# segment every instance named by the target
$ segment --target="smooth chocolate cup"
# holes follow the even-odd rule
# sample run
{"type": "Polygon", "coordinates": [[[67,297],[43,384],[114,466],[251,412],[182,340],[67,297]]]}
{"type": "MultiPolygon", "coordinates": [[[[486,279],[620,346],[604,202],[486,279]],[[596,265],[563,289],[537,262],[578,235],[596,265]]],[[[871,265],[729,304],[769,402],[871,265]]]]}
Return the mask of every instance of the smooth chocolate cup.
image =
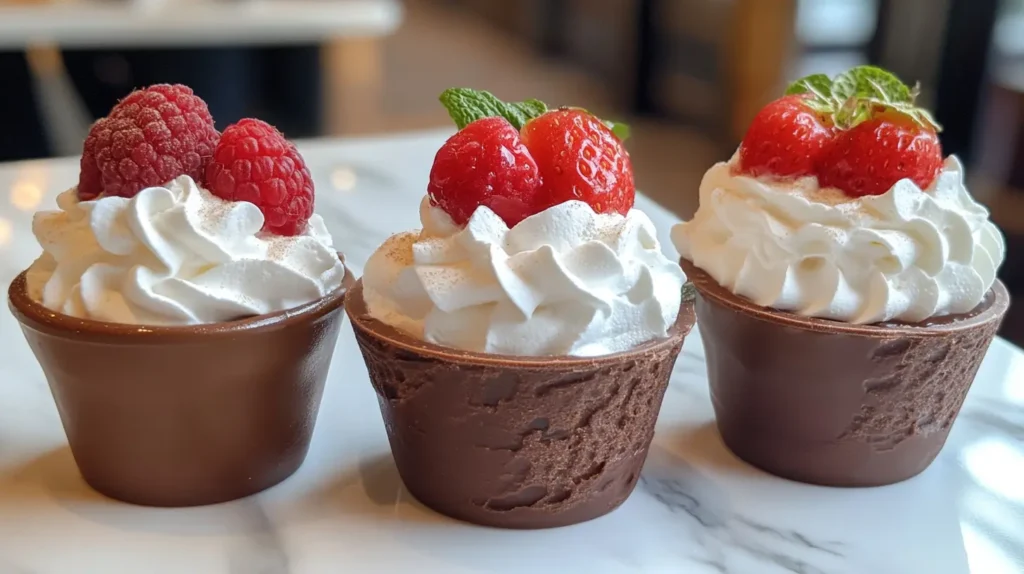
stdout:
{"type": "Polygon", "coordinates": [[[359,281],[346,300],[346,309],[377,394],[395,462],[404,484],[415,498],[441,514],[476,524],[503,528],[536,529],[569,525],[597,518],[617,508],[633,491],[653,437],[655,424],[678,352],[694,323],[693,301],[685,302],[668,338],[651,342],[627,352],[592,358],[503,356],[463,351],[422,342],[368,316],[359,281]]]}
{"type": "Polygon", "coordinates": [[[287,311],[227,322],[192,326],[152,327],[83,320],[51,311],[27,296],[24,272],[9,287],[9,304],[47,378],[75,461],[85,481],[102,494],[121,501],[148,506],[177,507],[212,504],[240,498],[271,487],[296,472],[306,456],[342,318],[343,300],[354,279],[347,273],[343,286],[321,299],[287,311]]]}
{"type": "Polygon", "coordinates": [[[705,350],[712,398],[718,427],[726,445],[743,460],[770,473],[796,481],[831,486],[875,486],[895,483],[915,476],[928,467],[940,451],[1010,302],[1005,286],[997,280],[981,305],[968,314],[936,318],[924,324],[888,323],[858,325],[801,316],[759,306],[724,289],[708,274],[683,258],[680,264],[697,289],[697,319],[705,350]]]}

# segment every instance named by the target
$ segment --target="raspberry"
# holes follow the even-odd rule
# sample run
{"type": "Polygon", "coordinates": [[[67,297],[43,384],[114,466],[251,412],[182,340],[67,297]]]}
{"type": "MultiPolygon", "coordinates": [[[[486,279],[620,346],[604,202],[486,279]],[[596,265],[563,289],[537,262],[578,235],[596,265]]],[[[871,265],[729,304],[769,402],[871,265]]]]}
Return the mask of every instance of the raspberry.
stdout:
{"type": "Polygon", "coordinates": [[[532,213],[531,208],[533,195],[540,181],[537,165],[520,139],[518,131],[505,119],[498,117],[486,117],[470,123],[446,141],[437,153],[431,170],[427,191],[432,203],[448,213],[456,224],[464,225],[480,205],[490,207],[510,228],[532,213]]]}
{"type": "Polygon", "coordinates": [[[522,130],[523,142],[536,162],[542,183],[534,199],[533,212],[539,212],[549,207],[573,200],[585,201],[597,213],[616,212],[625,215],[632,207],[636,196],[631,160],[622,143],[604,123],[594,116],[580,109],[559,109],[544,114],[528,122],[522,130]]]}
{"type": "Polygon", "coordinates": [[[206,104],[186,86],[161,84],[133,92],[116,105],[107,117],[99,120],[92,126],[83,147],[77,196],[83,200],[93,199],[101,195],[131,197],[146,187],[162,185],[185,173],[198,181],[211,157],[219,136],[206,104]]]}
{"type": "Polygon", "coordinates": [[[247,118],[225,129],[215,150],[213,159],[206,168],[205,185],[210,192],[227,201],[245,201],[255,204],[262,212],[265,219],[263,230],[282,235],[296,235],[303,232],[314,208],[314,189],[311,175],[297,149],[274,127],[260,120],[247,118]]]}

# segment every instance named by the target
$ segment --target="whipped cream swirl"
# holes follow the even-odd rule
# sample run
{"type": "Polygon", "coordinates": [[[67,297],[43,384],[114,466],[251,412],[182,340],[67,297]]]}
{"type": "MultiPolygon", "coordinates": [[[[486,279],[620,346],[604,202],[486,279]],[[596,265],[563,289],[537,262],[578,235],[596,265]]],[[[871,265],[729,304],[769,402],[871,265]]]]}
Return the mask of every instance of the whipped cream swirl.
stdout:
{"type": "Polygon", "coordinates": [[[628,350],[642,343],[667,336],[678,315],[685,276],[676,263],[663,256],[652,221],[640,211],[632,210],[627,214],[597,214],[585,203],[572,200],[531,216],[510,229],[491,209],[478,207],[464,229],[456,226],[447,214],[424,198],[420,210],[423,231],[393,235],[372,255],[365,268],[363,295],[371,316],[413,336],[432,343],[477,352],[526,356],[559,355],[595,356],[628,350]]]}
{"type": "Polygon", "coordinates": [[[79,202],[74,187],[57,198],[59,210],[36,213],[32,229],[44,252],[27,271],[28,295],[50,309],[79,318],[128,324],[159,325],[183,325],[219,322],[288,309],[320,298],[341,286],[345,271],[320,216],[313,215],[304,234],[289,237],[261,233],[264,219],[260,209],[248,202],[226,202],[197,186],[189,176],[181,176],[164,186],[144,189],[132,198],[109,197],[79,202]]]}
{"type": "Polygon", "coordinates": [[[1005,256],[1005,242],[983,206],[974,201],[963,183],[963,168],[952,155],[927,191],[904,178],[883,195],[849,198],[838,189],[820,188],[813,176],[786,183],[735,175],[732,163],[718,163],[706,173],[700,187],[700,207],[692,220],[675,226],[671,238],[682,256],[710,274],[724,287],[760,305],[805,315],[859,324],[896,320],[917,323],[932,317],[969,312],[984,299],[1005,256]]]}

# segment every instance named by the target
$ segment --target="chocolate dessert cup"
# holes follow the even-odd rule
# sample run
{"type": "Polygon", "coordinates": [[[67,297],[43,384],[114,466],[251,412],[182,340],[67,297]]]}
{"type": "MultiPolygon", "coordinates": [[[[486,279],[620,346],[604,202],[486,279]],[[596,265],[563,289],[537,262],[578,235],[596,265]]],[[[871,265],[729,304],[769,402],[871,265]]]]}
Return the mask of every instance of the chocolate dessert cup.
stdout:
{"type": "Polygon", "coordinates": [[[968,314],[939,317],[918,325],[895,322],[859,325],[806,317],[758,306],[722,287],[710,275],[683,258],[682,267],[698,291],[696,311],[706,354],[712,399],[720,432],[727,446],[742,459],[770,473],[797,481],[832,486],[873,486],[896,483],[921,473],[939,453],[1010,302],[1005,286],[997,280],[981,304],[968,314]]]}
{"type": "Polygon", "coordinates": [[[325,297],[290,310],[227,322],[190,326],[151,327],[82,320],[51,311],[27,296],[24,272],[9,287],[9,304],[46,376],[64,426],[73,457],[85,481],[96,490],[112,498],[141,505],[175,507],[211,504],[240,498],[271,487],[293,474],[306,456],[342,318],[341,309],[353,276],[348,273],[341,287],[325,297]]]}
{"type": "Polygon", "coordinates": [[[695,321],[693,300],[685,302],[668,338],[650,342],[629,351],[598,357],[520,357],[469,352],[420,341],[370,317],[366,309],[360,280],[344,303],[380,404],[396,465],[406,487],[419,501],[442,514],[476,524],[507,528],[534,529],[569,525],[599,517],[618,507],[633,491],[653,437],[656,420],[678,352],[695,321]]]}

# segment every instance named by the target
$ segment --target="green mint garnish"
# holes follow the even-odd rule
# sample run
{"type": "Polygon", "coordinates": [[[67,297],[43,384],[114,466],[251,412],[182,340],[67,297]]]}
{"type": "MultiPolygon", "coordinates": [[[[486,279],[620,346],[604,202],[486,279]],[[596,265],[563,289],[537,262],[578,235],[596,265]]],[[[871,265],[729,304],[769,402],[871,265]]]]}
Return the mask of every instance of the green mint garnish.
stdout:
{"type": "Polygon", "coordinates": [[[838,75],[833,81],[833,91],[837,98],[846,99],[853,97],[862,97],[902,103],[913,103],[912,91],[894,75],[886,70],[872,66],[859,66],[846,73],[838,75]]]}
{"type": "Polygon", "coordinates": [[[892,73],[874,66],[858,66],[831,79],[823,74],[814,74],[796,81],[786,90],[786,94],[810,94],[805,103],[813,110],[831,116],[835,125],[841,129],[848,129],[870,118],[879,108],[892,110],[906,115],[919,124],[940,131],[941,127],[927,110],[917,106],[915,102],[918,95],[918,87],[911,89],[892,73]]]}
{"type": "Polygon", "coordinates": [[[604,121],[603,123],[607,126],[620,141],[625,141],[631,136],[631,130],[629,125],[625,123],[612,121],[604,121]]]}
{"type": "Polygon", "coordinates": [[[682,302],[688,302],[696,299],[697,295],[697,290],[692,282],[688,282],[683,285],[682,290],[682,302]]]}
{"type": "Polygon", "coordinates": [[[488,92],[464,88],[450,88],[441,93],[440,100],[457,126],[460,130],[473,121],[487,117],[502,117],[509,121],[517,129],[521,129],[528,121],[545,113],[548,109],[544,103],[534,99],[521,102],[507,103],[500,100],[488,92]]]}
{"type": "Polygon", "coordinates": [[[833,82],[826,74],[813,74],[797,81],[790,85],[786,91],[786,95],[809,94],[813,96],[807,99],[807,105],[816,111],[827,112],[834,101],[833,90],[833,82]]]}
{"type": "MultiPolygon", "coordinates": [[[[521,130],[527,122],[545,113],[549,110],[546,104],[536,99],[531,99],[520,102],[504,102],[488,92],[466,88],[449,88],[442,93],[439,99],[460,131],[475,120],[490,117],[501,117],[509,121],[517,130],[521,130]]],[[[618,122],[602,121],[622,142],[630,136],[630,129],[627,124],[618,122]]]]}

